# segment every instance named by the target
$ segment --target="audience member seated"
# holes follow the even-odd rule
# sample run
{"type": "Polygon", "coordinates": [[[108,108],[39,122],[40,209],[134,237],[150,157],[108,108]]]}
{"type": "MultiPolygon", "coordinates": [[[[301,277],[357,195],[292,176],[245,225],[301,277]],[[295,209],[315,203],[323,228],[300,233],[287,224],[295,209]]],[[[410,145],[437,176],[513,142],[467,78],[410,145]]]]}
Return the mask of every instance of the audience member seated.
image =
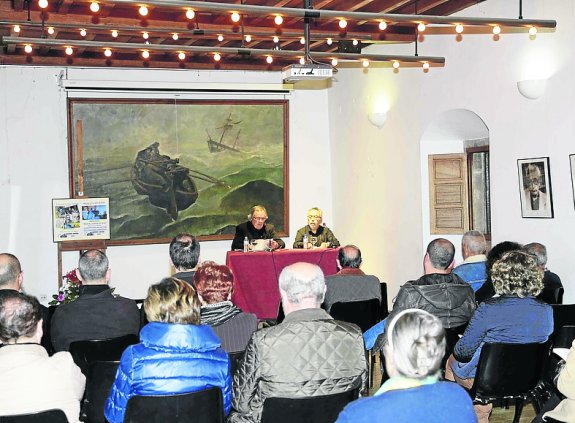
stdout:
{"type": "Polygon", "coordinates": [[[491,278],[490,272],[493,265],[499,259],[506,253],[510,251],[522,250],[522,245],[511,241],[504,241],[494,246],[487,255],[486,267],[487,279],[483,286],[476,291],[475,297],[478,304],[492,297],[496,294],[491,278]]]}
{"type": "Polygon", "coordinates": [[[248,221],[236,226],[236,230],[231,249],[234,250],[243,250],[244,239],[247,237],[248,241],[262,239],[270,240],[270,248],[273,250],[285,248],[285,242],[276,236],[275,229],[272,224],[266,224],[268,217],[265,207],[258,205],[252,207],[250,214],[248,216],[248,221]]]}
{"type": "Polygon", "coordinates": [[[257,328],[258,322],[255,314],[243,312],[231,302],[234,285],[233,273],[226,265],[219,265],[210,261],[205,261],[197,270],[194,277],[194,282],[201,304],[201,324],[210,325],[222,342],[222,348],[229,353],[244,351],[252,334],[257,328]]]}
{"type": "Polygon", "coordinates": [[[79,297],[71,303],[59,305],[52,316],[51,329],[52,343],[56,351],[67,351],[72,341],[113,338],[129,334],[138,334],[140,325],[140,314],[136,303],[132,300],[113,295],[112,291],[108,285],[111,274],[108,259],[104,253],[98,250],[88,250],[81,254],[76,272],[83,285],[80,289],[79,297]]]}
{"type": "Polygon", "coordinates": [[[484,235],[478,231],[473,230],[465,233],[462,239],[462,256],[464,260],[461,264],[453,269],[453,273],[457,275],[464,281],[470,284],[475,292],[485,283],[487,277],[486,270],[486,256],[487,244],[484,235]]]}
{"type": "Polygon", "coordinates": [[[393,309],[388,318],[365,332],[364,337],[367,350],[372,349],[375,344],[376,350],[380,350],[384,340],[383,334],[386,322],[402,310],[413,308],[421,309],[429,312],[439,318],[445,328],[456,328],[468,323],[476,307],[473,289],[470,285],[451,272],[454,264],[455,248],[451,242],[442,238],[438,238],[429,243],[424,259],[424,275],[416,281],[410,281],[401,286],[394,303],[393,309]]]}
{"type": "MultiPolygon", "coordinates": [[[[0,296],[7,293],[17,292],[21,291],[24,278],[24,274],[22,270],[20,262],[17,257],[9,253],[0,253],[0,296]]],[[[41,343],[50,355],[53,351],[51,341],[48,336],[49,330],[48,308],[40,304],[43,324],[43,333],[41,343]]]]}
{"type": "Polygon", "coordinates": [[[174,278],[167,278],[149,288],[144,307],[149,322],[140,332],[140,343],[129,347],[123,353],[113,386],[105,408],[106,419],[111,423],[123,422],[128,400],[135,395],[170,395],[193,392],[217,386],[222,389],[225,414],[229,412],[231,405],[231,380],[228,355],[220,346],[220,341],[209,326],[200,324],[200,301],[194,287],[184,281],[174,278]]]}
{"type": "Polygon", "coordinates": [[[375,276],[365,274],[360,268],[362,261],[361,252],[359,248],[353,245],[347,245],[339,250],[338,254],[337,265],[340,270],[335,275],[327,276],[325,281],[327,289],[323,305],[323,308],[329,313],[332,305],[338,302],[348,302],[369,300],[376,297],[381,303],[381,285],[379,279],[375,276]]]}
{"type": "MultiPolygon", "coordinates": [[[[497,296],[487,300],[478,307],[462,337],[455,346],[453,355],[448,359],[446,370],[446,379],[452,380],[469,389],[472,385],[483,343],[524,343],[545,342],[553,330],[553,314],[551,306],[535,298],[541,291],[543,287],[542,279],[543,273],[533,256],[522,251],[510,251],[493,264],[490,274],[497,296]]],[[[474,406],[479,422],[487,422],[492,408],[492,404],[474,406]]]]}
{"type": "MultiPolygon", "coordinates": [[[[538,243],[531,243],[524,246],[524,248],[528,253],[533,255],[536,257],[538,265],[544,272],[543,281],[544,288],[542,289],[545,291],[551,291],[563,287],[560,277],[546,268],[547,260],[548,259],[547,252],[545,245],[538,243]]],[[[542,299],[542,294],[540,294],[538,298],[542,299]]]]}
{"type": "Polygon", "coordinates": [[[307,216],[308,224],[302,228],[299,229],[296,234],[293,248],[302,248],[307,249],[316,247],[327,248],[341,246],[338,240],[330,229],[323,225],[322,212],[319,208],[315,207],[308,210],[307,216]],[[304,235],[308,235],[308,244],[304,246],[304,235]]]}
{"type": "Polygon", "coordinates": [[[233,410],[228,419],[229,423],[260,423],[264,400],[270,397],[281,397],[296,398],[335,394],[358,388],[364,389],[367,381],[367,365],[361,331],[354,325],[334,320],[320,307],[325,293],[324,274],[317,265],[306,263],[296,263],[283,269],[279,278],[279,286],[285,318],[279,325],[263,329],[254,333],[248,344],[245,354],[234,377],[233,394],[233,410]]]}
{"type": "Polygon", "coordinates": [[[79,422],[80,404],[85,388],[85,378],[68,352],[61,352],[49,357],[45,348],[39,345],[42,334],[42,315],[38,301],[33,297],[13,291],[0,295],[0,341],[3,345],[0,349],[0,416],[30,413],[54,409],[62,409],[70,423],[79,422]]]}
{"type": "Polygon", "coordinates": [[[440,320],[426,311],[415,309],[407,309],[397,314],[390,321],[385,333],[384,352],[387,372],[391,378],[385,382],[373,397],[360,399],[349,404],[340,414],[337,423],[362,423],[385,422],[410,423],[414,422],[457,423],[476,422],[472,401],[465,390],[453,383],[438,381],[440,367],[446,344],[444,330],[440,320]]]}
{"type": "Polygon", "coordinates": [[[172,264],[177,272],[172,276],[185,281],[189,283],[193,283],[194,272],[199,260],[200,252],[200,245],[196,238],[193,235],[185,233],[181,233],[172,239],[169,248],[169,253],[172,264]]]}

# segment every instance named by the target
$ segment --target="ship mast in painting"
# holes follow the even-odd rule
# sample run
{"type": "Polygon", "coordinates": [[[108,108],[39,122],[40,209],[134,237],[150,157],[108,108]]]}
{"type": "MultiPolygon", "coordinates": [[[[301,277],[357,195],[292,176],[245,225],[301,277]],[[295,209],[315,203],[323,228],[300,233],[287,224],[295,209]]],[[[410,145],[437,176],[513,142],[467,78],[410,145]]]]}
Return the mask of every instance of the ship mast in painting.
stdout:
{"type": "Polygon", "coordinates": [[[208,137],[207,143],[210,153],[215,153],[220,152],[225,150],[237,152],[241,152],[236,147],[239,140],[239,136],[241,131],[241,127],[237,132],[233,144],[226,144],[224,138],[228,132],[232,131],[234,127],[242,122],[241,120],[234,122],[230,113],[224,124],[216,129],[222,131],[219,141],[215,141],[211,136],[207,129],[206,130],[208,137]]]}

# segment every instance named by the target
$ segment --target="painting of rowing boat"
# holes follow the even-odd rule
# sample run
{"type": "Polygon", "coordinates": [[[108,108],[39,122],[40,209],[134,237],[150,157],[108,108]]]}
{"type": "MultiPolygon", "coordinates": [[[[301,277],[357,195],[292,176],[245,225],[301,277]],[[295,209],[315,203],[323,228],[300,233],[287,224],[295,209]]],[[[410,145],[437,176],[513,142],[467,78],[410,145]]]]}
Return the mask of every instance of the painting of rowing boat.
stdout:
{"type": "Polygon", "coordinates": [[[216,101],[73,99],[68,102],[69,112],[70,184],[71,197],[110,197],[111,246],[167,242],[177,233],[189,232],[203,239],[232,239],[236,225],[244,221],[249,210],[254,204],[263,204],[267,208],[270,222],[285,236],[288,232],[288,162],[288,102],[283,100],[251,101],[216,101]]]}

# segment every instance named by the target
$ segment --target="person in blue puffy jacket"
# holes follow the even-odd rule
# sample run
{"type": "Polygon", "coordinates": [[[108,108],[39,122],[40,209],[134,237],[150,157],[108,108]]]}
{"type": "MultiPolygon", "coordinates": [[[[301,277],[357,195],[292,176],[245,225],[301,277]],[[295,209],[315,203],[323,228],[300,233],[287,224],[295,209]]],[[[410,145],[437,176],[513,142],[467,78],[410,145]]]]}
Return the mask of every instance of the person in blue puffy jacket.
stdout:
{"type": "Polygon", "coordinates": [[[184,281],[174,278],[167,278],[149,288],[144,307],[149,324],[143,327],[140,333],[140,343],[129,347],[123,353],[113,386],[105,408],[105,416],[110,423],[123,422],[128,400],[134,395],[170,395],[193,392],[219,386],[222,390],[225,415],[229,413],[232,399],[230,366],[228,355],[221,347],[221,342],[210,326],[200,324],[200,301],[194,287],[184,281]]]}

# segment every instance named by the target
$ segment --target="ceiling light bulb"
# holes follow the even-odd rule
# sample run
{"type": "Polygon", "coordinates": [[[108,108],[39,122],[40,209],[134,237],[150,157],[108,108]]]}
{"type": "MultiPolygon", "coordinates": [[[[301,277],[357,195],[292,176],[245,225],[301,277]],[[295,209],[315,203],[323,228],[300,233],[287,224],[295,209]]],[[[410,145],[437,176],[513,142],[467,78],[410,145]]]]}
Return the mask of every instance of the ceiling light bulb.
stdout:
{"type": "Polygon", "coordinates": [[[214,61],[219,62],[221,59],[221,55],[218,53],[216,53],[213,55],[214,61]]]}
{"type": "Polygon", "coordinates": [[[331,64],[334,68],[335,67],[338,65],[338,60],[335,58],[333,58],[331,62],[331,64]]]}
{"type": "Polygon", "coordinates": [[[143,50],[142,52],[142,56],[144,59],[148,59],[150,55],[149,51],[147,50],[143,50]]]}
{"type": "Polygon", "coordinates": [[[393,61],[393,65],[392,65],[394,69],[398,69],[400,66],[400,65],[399,61],[393,61]]]}
{"type": "Polygon", "coordinates": [[[359,43],[357,39],[353,39],[352,44],[355,46],[357,46],[359,43]]]}
{"type": "Polygon", "coordinates": [[[500,34],[501,30],[501,27],[499,25],[495,25],[492,30],[493,34],[497,35],[500,34]]]}
{"type": "Polygon", "coordinates": [[[90,10],[95,13],[97,13],[100,9],[100,7],[98,3],[96,2],[92,2],[90,5],[90,10]]]}
{"type": "Polygon", "coordinates": [[[305,58],[303,57],[302,56],[299,60],[300,65],[304,65],[305,63],[305,58]]]}
{"type": "Polygon", "coordinates": [[[111,57],[112,55],[112,51],[109,49],[107,47],[104,51],[104,55],[107,57],[111,57]]]}
{"type": "Polygon", "coordinates": [[[301,37],[300,40],[300,44],[305,44],[305,37],[301,37]]]}
{"type": "Polygon", "coordinates": [[[240,17],[239,13],[235,12],[234,11],[231,15],[231,20],[236,23],[240,21],[240,17]]]}
{"type": "Polygon", "coordinates": [[[266,61],[268,64],[272,64],[273,60],[273,57],[272,56],[268,56],[266,57],[266,61]]]}
{"type": "Polygon", "coordinates": [[[118,38],[118,31],[116,30],[112,30],[112,34],[111,32],[112,37],[116,38],[117,36],[118,38]]]}
{"type": "Polygon", "coordinates": [[[332,38],[327,38],[326,44],[327,43],[328,45],[332,45],[333,41],[332,38]]]}
{"type": "Polygon", "coordinates": [[[32,46],[28,44],[26,46],[25,44],[24,51],[28,54],[32,52],[32,46]]]}
{"type": "Polygon", "coordinates": [[[252,39],[251,35],[246,35],[245,37],[245,41],[249,43],[250,41],[251,43],[252,39]]]}
{"type": "Polygon", "coordinates": [[[428,70],[430,68],[430,64],[428,62],[424,62],[423,64],[423,68],[424,70],[428,70]]]}
{"type": "Polygon", "coordinates": [[[38,0],[38,6],[42,9],[44,9],[48,7],[48,0],[38,0]]]}
{"type": "Polygon", "coordinates": [[[144,5],[142,5],[139,9],[139,14],[142,16],[147,16],[148,14],[148,8],[144,5]]]}
{"type": "Polygon", "coordinates": [[[173,33],[172,38],[174,40],[178,40],[179,36],[177,33],[173,33]]]}
{"type": "Polygon", "coordinates": [[[184,52],[179,52],[178,54],[178,58],[181,60],[185,60],[186,56],[184,52]]]}
{"type": "Polygon", "coordinates": [[[529,31],[529,35],[533,36],[537,34],[537,28],[533,26],[531,27],[530,27],[529,31]]]}
{"type": "Polygon", "coordinates": [[[142,36],[144,40],[146,40],[150,37],[149,36],[148,32],[143,32],[142,36]]]}
{"type": "Polygon", "coordinates": [[[276,15],[274,19],[275,24],[277,25],[281,25],[283,22],[283,17],[279,15],[276,15]]]}
{"type": "Polygon", "coordinates": [[[338,24],[341,29],[345,29],[347,26],[347,21],[344,19],[340,19],[338,24]]]}
{"type": "Polygon", "coordinates": [[[191,9],[187,9],[186,12],[186,18],[190,20],[194,19],[195,15],[195,11],[191,9]]]}
{"type": "Polygon", "coordinates": [[[424,32],[426,28],[425,24],[423,23],[419,23],[417,28],[419,32],[424,32]]]}
{"type": "Polygon", "coordinates": [[[85,29],[81,29],[80,31],[80,35],[83,37],[84,37],[88,34],[87,33],[85,29]]]}
{"type": "Polygon", "coordinates": [[[273,38],[273,42],[277,44],[278,42],[279,44],[279,38],[278,36],[274,36],[273,38]]]}
{"type": "Polygon", "coordinates": [[[22,28],[18,25],[14,25],[13,30],[16,33],[20,33],[21,29],[22,28]]]}
{"type": "Polygon", "coordinates": [[[217,38],[218,41],[221,42],[224,40],[224,36],[221,34],[219,34],[217,38]]]}
{"type": "Polygon", "coordinates": [[[369,60],[365,59],[362,62],[363,67],[367,68],[369,65],[370,64],[369,60]]]}
{"type": "Polygon", "coordinates": [[[47,28],[47,32],[49,35],[53,35],[55,32],[55,31],[54,27],[49,27],[47,28]]]}
{"type": "Polygon", "coordinates": [[[463,32],[464,28],[465,27],[461,24],[457,24],[455,27],[455,29],[456,33],[461,34],[463,32]]]}
{"type": "Polygon", "coordinates": [[[384,30],[387,28],[387,23],[385,21],[381,21],[379,24],[379,29],[383,31],[384,30]]]}
{"type": "Polygon", "coordinates": [[[66,55],[71,55],[73,54],[73,50],[72,47],[68,46],[69,47],[66,47],[65,51],[66,55]]]}

